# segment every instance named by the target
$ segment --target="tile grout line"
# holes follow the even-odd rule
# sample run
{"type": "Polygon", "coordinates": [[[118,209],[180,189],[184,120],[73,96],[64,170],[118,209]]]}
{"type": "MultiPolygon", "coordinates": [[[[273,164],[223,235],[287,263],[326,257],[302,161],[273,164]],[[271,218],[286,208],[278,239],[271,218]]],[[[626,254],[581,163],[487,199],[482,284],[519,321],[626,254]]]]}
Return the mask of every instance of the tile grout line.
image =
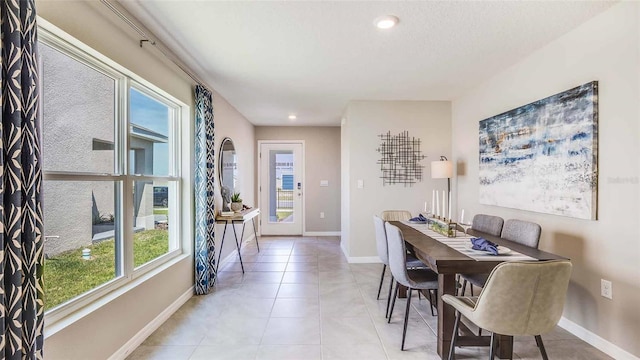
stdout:
{"type": "MultiPolygon", "coordinates": [[[[385,356],[388,360],[390,359],[389,352],[386,346],[382,340],[382,337],[378,328],[376,325],[372,315],[371,311],[367,305],[366,301],[364,297],[363,292],[364,290],[359,286],[358,285],[358,289],[366,309],[369,316],[369,319],[372,323],[377,336],[381,346],[384,352],[385,356]]],[[[353,270],[350,266],[350,271],[353,277],[353,270]]]]}

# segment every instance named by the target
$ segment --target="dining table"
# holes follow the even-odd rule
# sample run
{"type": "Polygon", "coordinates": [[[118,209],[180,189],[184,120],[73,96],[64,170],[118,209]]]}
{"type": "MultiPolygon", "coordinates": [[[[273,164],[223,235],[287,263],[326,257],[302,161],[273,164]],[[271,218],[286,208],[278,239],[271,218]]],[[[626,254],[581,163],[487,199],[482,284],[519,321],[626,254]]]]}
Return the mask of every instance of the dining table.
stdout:
{"type": "MultiPolygon", "coordinates": [[[[472,237],[482,237],[498,245],[509,249],[518,256],[488,256],[473,257],[465,250],[451,246],[449,241],[442,241],[445,237],[427,229],[427,225],[418,226],[405,221],[391,221],[390,223],[398,227],[402,232],[405,242],[411,245],[417,257],[431,269],[438,274],[438,287],[437,308],[438,312],[437,349],[438,355],[443,359],[448,359],[455,319],[455,309],[442,301],[442,296],[446,294],[455,295],[457,286],[456,274],[475,274],[490,273],[494,267],[503,262],[527,259],[531,261],[561,260],[566,258],[561,256],[530,247],[508,240],[470,229],[466,233],[458,231],[460,239],[455,239],[460,244],[472,237]]],[[[486,336],[478,336],[463,332],[456,340],[456,346],[489,346],[490,337],[486,336]]],[[[496,335],[498,344],[496,353],[499,358],[504,359],[512,358],[513,350],[513,336],[496,335]]]]}

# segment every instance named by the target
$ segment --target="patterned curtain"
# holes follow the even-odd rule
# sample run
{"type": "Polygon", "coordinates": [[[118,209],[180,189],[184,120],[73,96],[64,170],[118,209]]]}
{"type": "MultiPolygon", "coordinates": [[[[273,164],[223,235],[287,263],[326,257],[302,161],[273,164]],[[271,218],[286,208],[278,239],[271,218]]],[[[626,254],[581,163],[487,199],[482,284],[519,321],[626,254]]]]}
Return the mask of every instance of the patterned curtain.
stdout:
{"type": "Polygon", "coordinates": [[[214,123],[211,91],[198,84],[195,88],[196,106],[196,128],[195,151],[196,162],[195,177],[195,198],[196,210],[195,233],[195,286],[197,295],[207,294],[212,290],[216,277],[215,254],[215,231],[214,186],[215,153],[214,144],[214,123]]]}
{"type": "Polygon", "coordinates": [[[37,32],[35,6],[35,0],[4,0],[0,3],[1,53],[2,72],[0,80],[2,91],[0,98],[2,108],[0,126],[0,172],[2,179],[0,186],[0,209],[2,216],[0,227],[0,261],[2,271],[0,285],[1,359],[43,359],[43,353],[43,243],[42,200],[41,187],[42,181],[39,124],[40,124],[37,49],[37,32]]]}

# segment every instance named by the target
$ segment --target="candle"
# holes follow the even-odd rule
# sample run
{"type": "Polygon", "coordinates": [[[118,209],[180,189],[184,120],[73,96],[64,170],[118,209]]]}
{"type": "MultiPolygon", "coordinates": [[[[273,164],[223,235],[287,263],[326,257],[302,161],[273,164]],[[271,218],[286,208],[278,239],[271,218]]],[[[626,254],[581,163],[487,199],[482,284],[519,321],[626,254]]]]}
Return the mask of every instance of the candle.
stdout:
{"type": "Polygon", "coordinates": [[[452,208],[451,203],[451,192],[449,192],[448,207],[449,205],[448,210],[448,217],[451,221],[452,217],[452,213],[451,208],[452,208]]]}
{"type": "Polygon", "coordinates": [[[446,195],[444,191],[443,190],[442,197],[442,202],[443,206],[442,211],[442,217],[444,218],[446,215],[446,195]]]}
{"type": "Polygon", "coordinates": [[[464,224],[464,209],[462,209],[461,214],[460,223],[463,224],[464,224]]]}
{"type": "Polygon", "coordinates": [[[432,216],[435,216],[435,190],[432,190],[432,208],[431,212],[432,216]]]}
{"type": "Polygon", "coordinates": [[[436,191],[436,214],[439,218],[440,214],[440,208],[439,197],[439,193],[440,192],[436,191]]]}

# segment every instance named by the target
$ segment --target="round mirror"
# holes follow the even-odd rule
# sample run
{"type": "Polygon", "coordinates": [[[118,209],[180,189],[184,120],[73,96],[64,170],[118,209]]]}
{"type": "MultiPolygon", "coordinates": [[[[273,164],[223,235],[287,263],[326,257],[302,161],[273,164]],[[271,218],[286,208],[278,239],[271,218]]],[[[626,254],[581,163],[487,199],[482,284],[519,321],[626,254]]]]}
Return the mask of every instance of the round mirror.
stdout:
{"type": "Polygon", "coordinates": [[[238,181],[237,183],[237,163],[235,147],[231,139],[227,137],[228,138],[223,139],[220,150],[219,172],[221,193],[223,200],[223,211],[230,211],[229,206],[233,193],[238,191],[237,190],[238,181]]]}

